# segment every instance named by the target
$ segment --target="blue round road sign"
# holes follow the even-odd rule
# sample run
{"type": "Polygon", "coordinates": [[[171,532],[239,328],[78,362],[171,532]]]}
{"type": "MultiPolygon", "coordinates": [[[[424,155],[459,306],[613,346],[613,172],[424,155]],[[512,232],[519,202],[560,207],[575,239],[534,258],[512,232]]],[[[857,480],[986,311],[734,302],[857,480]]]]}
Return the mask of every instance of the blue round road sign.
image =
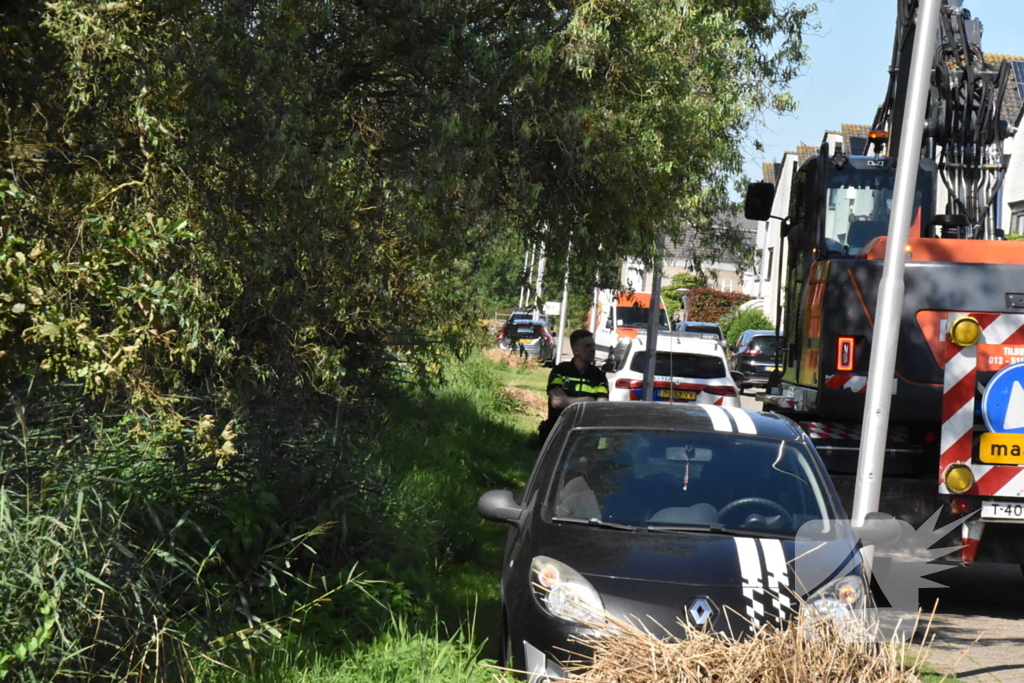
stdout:
{"type": "Polygon", "coordinates": [[[981,412],[986,426],[990,432],[1003,433],[1024,434],[1024,363],[1016,363],[1003,368],[996,373],[989,382],[984,391],[981,402],[981,412]]]}

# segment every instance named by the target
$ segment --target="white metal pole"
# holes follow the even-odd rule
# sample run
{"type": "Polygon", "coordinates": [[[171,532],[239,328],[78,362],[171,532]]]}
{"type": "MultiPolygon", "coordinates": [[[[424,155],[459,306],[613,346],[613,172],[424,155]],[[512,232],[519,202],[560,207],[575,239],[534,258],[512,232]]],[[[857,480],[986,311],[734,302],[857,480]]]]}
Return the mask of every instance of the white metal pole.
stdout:
{"type": "Polygon", "coordinates": [[[896,354],[902,310],[906,248],[909,236],[931,70],[936,44],[936,36],[941,0],[922,0],[918,12],[918,28],[914,40],[905,111],[903,118],[893,201],[881,283],[878,296],[868,375],[855,493],[851,516],[854,527],[862,525],[867,514],[878,510],[891,403],[896,354]]]}
{"type": "MultiPolygon", "coordinates": [[[[528,272],[531,250],[530,246],[528,244],[524,259],[523,275],[527,277],[528,272]]],[[[526,289],[526,285],[524,281],[520,286],[519,309],[523,308],[526,289]]]]}
{"type": "Polygon", "coordinates": [[[533,279],[534,267],[536,263],[537,244],[533,244],[530,248],[529,257],[529,263],[527,276],[525,286],[524,306],[529,306],[532,293],[532,288],[530,287],[530,283],[533,279]]]}
{"type": "Polygon", "coordinates": [[[599,288],[595,286],[593,292],[592,304],[588,320],[588,325],[587,329],[593,333],[596,333],[597,314],[597,310],[599,299],[599,288]]]}
{"type": "Polygon", "coordinates": [[[571,240],[567,248],[561,306],[559,317],[559,322],[556,349],[556,363],[561,362],[562,348],[564,337],[565,322],[567,315],[568,296],[569,270],[571,247],[571,240]]]}
{"type": "Polygon", "coordinates": [[[535,290],[535,303],[537,307],[534,312],[534,320],[539,318],[540,309],[543,305],[543,281],[546,262],[546,250],[543,241],[539,246],[539,254],[536,281],[535,290]]]}

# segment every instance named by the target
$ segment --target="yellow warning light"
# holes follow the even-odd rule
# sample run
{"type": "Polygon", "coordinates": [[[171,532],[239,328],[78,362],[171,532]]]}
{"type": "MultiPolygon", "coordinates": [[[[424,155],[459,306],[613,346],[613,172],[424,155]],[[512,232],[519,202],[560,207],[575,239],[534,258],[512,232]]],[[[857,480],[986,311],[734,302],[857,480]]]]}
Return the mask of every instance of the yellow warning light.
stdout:
{"type": "Polygon", "coordinates": [[[881,130],[872,130],[868,132],[868,140],[872,142],[886,142],[888,139],[888,132],[881,130]]]}
{"type": "Polygon", "coordinates": [[[957,463],[948,467],[943,478],[948,489],[955,493],[962,493],[967,491],[974,483],[974,475],[970,468],[961,463],[957,463]]]}
{"type": "Polygon", "coordinates": [[[971,316],[964,316],[953,321],[950,326],[948,334],[951,342],[960,347],[972,346],[978,343],[981,333],[981,327],[979,322],[971,316]]]}

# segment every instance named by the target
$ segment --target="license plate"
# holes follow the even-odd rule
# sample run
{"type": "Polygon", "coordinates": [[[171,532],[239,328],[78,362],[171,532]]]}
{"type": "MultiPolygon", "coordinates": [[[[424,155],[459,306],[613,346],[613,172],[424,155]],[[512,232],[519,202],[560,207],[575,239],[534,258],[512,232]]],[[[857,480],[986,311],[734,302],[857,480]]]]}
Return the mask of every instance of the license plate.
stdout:
{"type": "Polygon", "coordinates": [[[982,519],[989,519],[1024,523],[1024,500],[1020,501],[1004,501],[986,500],[982,502],[981,515],[982,519]]]}
{"type": "Polygon", "coordinates": [[[988,464],[1019,465],[1024,465],[1024,434],[986,432],[982,434],[980,439],[978,456],[981,462],[988,464]]]}
{"type": "Polygon", "coordinates": [[[696,391],[678,390],[673,389],[671,390],[659,390],[659,397],[668,400],[668,399],[677,400],[695,400],[697,393],[696,391]]]}

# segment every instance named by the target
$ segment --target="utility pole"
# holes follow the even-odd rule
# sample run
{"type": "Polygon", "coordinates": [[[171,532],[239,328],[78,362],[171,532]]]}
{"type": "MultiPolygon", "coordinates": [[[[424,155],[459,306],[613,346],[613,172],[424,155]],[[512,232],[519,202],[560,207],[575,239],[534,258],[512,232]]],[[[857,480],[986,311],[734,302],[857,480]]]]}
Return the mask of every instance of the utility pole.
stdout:
{"type": "Polygon", "coordinates": [[[564,337],[564,331],[567,314],[569,275],[569,271],[571,247],[571,239],[567,247],[564,275],[563,288],[556,346],[556,364],[561,362],[562,348],[564,337]]]}
{"type": "Polygon", "coordinates": [[[534,320],[539,319],[540,308],[543,304],[543,280],[546,262],[546,250],[543,242],[539,244],[539,254],[535,289],[534,302],[536,306],[534,313],[534,320]]]}
{"type": "Polygon", "coordinates": [[[525,279],[521,282],[519,302],[519,309],[523,308],[524,304],[524,300],[527,292],[527,287],[525,283],[529,282],[531,269],[530,266],[530,258],[532,254],[532,248],[527,244],[527,249],[525,254],[523,270],[522,273],[525,279]]]}
{"type": "Polygon", "coordinates": [[[664,236],[659,233],[654,263],[647,327],[647,339],[642,394],[644,401],[652,401],[657,343],[657,338],[659,330],[662,270],[662,261],[664,246],[664,236]]]}
{"type": "Polygon", "coordinates": [[[932,63],[936,47],[936,36],[941,0],[922,0],[918,10],[919,25],[915,35],[909,78],[909,86],[902,126],[894,191],[882,277],[878,297],[867,384],[862,433],[851,522],[855,526],[863,526],[867,514],[878,510],[890,411],[903,296],[906,252],[910,229],[932,63]]]}

